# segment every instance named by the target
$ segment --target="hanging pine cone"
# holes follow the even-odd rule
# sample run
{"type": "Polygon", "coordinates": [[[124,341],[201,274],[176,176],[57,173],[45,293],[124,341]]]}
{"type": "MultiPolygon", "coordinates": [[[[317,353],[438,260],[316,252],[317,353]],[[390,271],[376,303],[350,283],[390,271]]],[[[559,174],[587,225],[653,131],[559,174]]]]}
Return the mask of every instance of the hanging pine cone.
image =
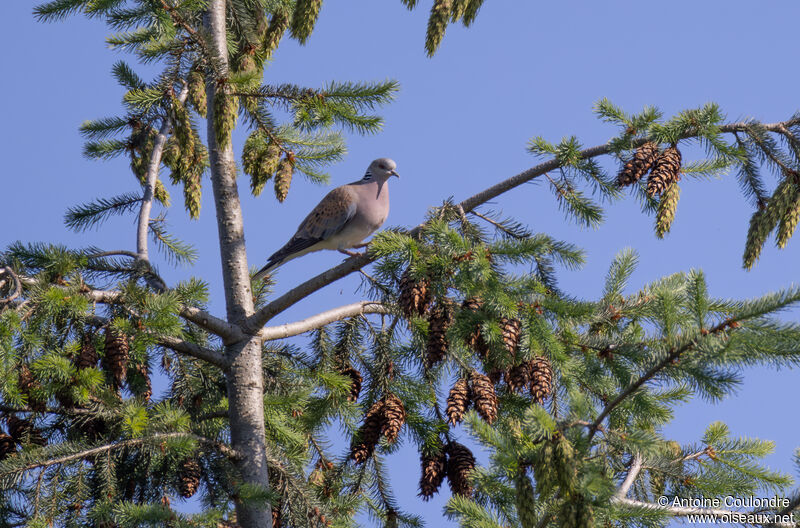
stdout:
{"type": "Polygon", "coordinates": [[[420,491],[419,494],[425,501],[429,500],[433,495],[437,493],[446,475],[447,467],[447,457],[445,451],[441,451],[431,455],[421,455],[421,461],[422,471],[419,486],[420,491]]]}
{"type": "Polygon", "coordinates": [[[487,375],[489,378],[493,385],[497,385],[504,376],[504,371],[497,369],[493,369],[488,371],[487,375]]]}
{"type": "Polygon", "coordinates": [[[179,480],[179,490],[182,497],[189,498],[193,496],[199,487],[202,474],[202,469],[196,460],[192,458],[187,458],[181,465],[178,472],[179,480]]]}
{"type": "Polygon", "coordinates": [[[351,445],[351,458],[358,464],[364,463],[372,454],[378,442],[383,429],[385,420],[384,411],[384,401],[382,399],[375,402],[367,412],[364,422],[358,432],[351,445]]]}
{"type": "MultiPolygon", "coordinates": [[[[467,340],[467,345],[478,354],[478,356],[484,359],[487,359],[489,354],[489,347],[482,335],[480,326],[476,326],[470,335],[467,340]]],[[[483,305],[483,301],[478,298],[467,298],[462,304],[462,309],[474,312],[479,312],[483,305]]]]}
{"type": "Polygon", "coordinates": [[[114,386],[117,391],[121,388],[122,384],[126,377],[130,346],[126,335],[118,332],[111,328],[107,328],[105,334],[105,349],[104,366],[112,375],[114,386]]]}
{"type": "Polygon", "coordinates": [[[46,407],[46,402],[35,395],[34,391],[40,387],[39,383],[35,379],[30,369],[26,363],[22,363],[18,375],[18,387],[20,392],[26,396],[28,405],[34,412],[43,412],[46,407]]]}
{"type": "Polygon", "coordinates": [[[80,370],[81,369],[91,368],[96,366],[99,359],[97,351],[94,345],[93,336],[87,332],[84,335],[81,341],[81,347],[78,355],[74,361],[75,366],[80,370]]]}
{"type": "Polygon", "coordinates": [[[389,393],[384,398],[384,408],[383,406],[384,421],[382,431],[388,443],[391,444],[395,442],[406,419],[406,412],[402,402],[394,393],[389,393]]]}
{"type": "Polygon", "coordinates": [[[489,377],[474,370],[470,375],[471,389],[471,394],[475,409],[478,413],[487,423],[491,424],[496,420],[498,413],[498,402],[495,391],[494,386],[489,377]]]}
{"type": "Polygon", "coordinates": [[[503,342],[510,355],[513,357],[515,355],[517,347],[519,343],[521,330],[521,323],[518,319],[512,318],[511,319],[504,317],[500,320],[500,325],[502,333],[503,342]]]}
{"type": "Polygon", "coordinates": [[[553,376],[552,369],[550,362],[545,356],[538,356],[530,361],[530,389],[532,397],[534,403],[541,404],[549,397],[552,391],[552,380],[553,376]]]}
{"type": "Polygon", "coordinates": [[[618,176],[618,184],[621,186],[626,186],[636,182],[650,170],[658,157],[659,149],[657,144],[653,142],[648,142],[637,148],[631,160],[627,162],[621,171],[618,176]]]}
{"type": "Polygon", "coordinates": [[[363,380],[362,376],[358,370],[349,365],[348,365],[340,371],[341,374],[346,376],[351,379],[350,391],[348,397],[348,401],[353,402],[357,402],[360,393],[363,380]]]}
{"type": "Polygon", "coordinates": [[[281,506],[279,502],[278,504],[272,507],[272,528],[282,528],[281,506]]]}
{"type": "Polygon", "coordinates": [[[141,395],[147,403],[150,401],[152,394],[152,385],[149,372],[149,366],[145,359],[145,362],[135,364],[135,367],[136,370],[142,378],[144,386],[141,395]]]}
{"type": "Polygon", "coordinates": [[[288,194],[291,184],[294,168],[293,156],[287,155],[288,156],[279,162],[277,170],[274,177],[274,187],[275,195],[279,202],[284,202],[288,194]]]}
{"type": "Polygon", "coordinates": [[[452,425],[459,423],[462,419],[470,404],[470,392],[468,383],[466,379],[458,379],[452,388],[447,399],[446,414],[448,415],[449,421],[452,425]]]}
{"type": "Polygon", "coordinates": [[[530,367],[528,362],[511,367],[505,374],[505,379],[511,391],[517,393],[521,393],[529,385],[530,379],[530,367]]]}
{"type": "Polygon", "coordinates": [[[418,316],[423,316],[429,311],[432,300],[429,281],[424,278],[418,281],[411,278],[407,269],[400,280],[399,285],[400,293],[398,299],[398,304],[402,312],[407,319],[418,316]]]}
{"type": "Polygon", "coordinates": [[[7,417],[8,432],[17,444],[22,445],[31,444],[41,446],[47,445],[47,441],[43,437],[40,431],[34,427],[30,421],[12,414],[7,417]]]}
{"type": "Polygon", "coordinates": [[[647,194],[652,197],[663,192],[669,186],[674,182],[678,181],[681,167],[681,154],[676,145],[672,145],[661,153],[655,163],[647,183],[647,194]]]}
{"type": "Polygon", "coordinates": [[[426,369],[430,369],[445,358],[448,349],[447,332],[453,321],[452,310],[447,302],[439,302],[431,311],[429,322],[429,332],[426,350],[426,369]]]}
{"type": "Polygon", "coordinates": [[[9,435],[0,432],[0,462],[6,458],[10,455],[16,452],[16,444],[13,438],[9,435]]]}
{"type": "Polygon", "coordinates": [[[447,475],[451,492],[456,495],[467,497],[471,497],[473,493],[473,489],[470,483],[470,474],[475,466],[475,458],[468,448],[456,442],[451,442],[447,447],[448,456],[447,469],[447,475]]]}

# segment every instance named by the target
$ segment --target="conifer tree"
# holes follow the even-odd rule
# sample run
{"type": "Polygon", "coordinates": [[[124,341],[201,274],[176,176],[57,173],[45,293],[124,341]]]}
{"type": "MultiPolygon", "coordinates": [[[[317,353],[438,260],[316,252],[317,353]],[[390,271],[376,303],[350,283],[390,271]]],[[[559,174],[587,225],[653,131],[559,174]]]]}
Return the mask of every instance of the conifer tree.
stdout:
{"type": "MultiPolygon", "coordinates": [[[[420,525],[421,519],[397,504],[385,462],[401,442],[419,449],[421,499],[451,490],[446,515],[469,527],[659,526],[687,511],[657,504],[658,495],[711,497],[765,491],[788,494],[792,479],[758,462],[773,449],[770,442],[732,437],[724,423],[711,423],[696,444],[679,445],[662,433],[677,404],[696,396],[716,400],[736,389],[746,365],[794,366],[800,359],[800,325],[779,321],[776,313],[800,302],[800,289],[792,288],[747,301],[710,298],[702,271],[676,273],[626,294],[637,255],[623,250],[611,265],[601,299],[579,299],[559,290],[556,267],[575,268],[584,261],[581,249],[480,208],[496,196],[543,175],[566,214],[589,227],[602,221],[603,209],[593,198],[622,199],[625,184],[655,218],[656,235],[665,236],[677,211],[680,177],[734,171],[756,207],[745,250],[745,267],[751,267],[772,230],[783,247],[797,225],[798,116],[780,123],[726,122],[716,104],[687,110],[665,121],[654,107],[632,116],[603,99],[597,105],[598,116],[621,127],[606,145],[583,149],[574,136],[556,144],[534,137],[528,150],[546,161],[458,203],[444,201],[415,229],[383,231],[367,251],[273,298],[265,283],[250,283],[236,170],[239,163],[255,196],[272,180],[277,201],[285,200],[295,174],[325,182],[324,166],[343,156],[342,128],[355,133],[375,133],[382,121],[372,110],[392,100],[396,82],[333,82],[321,88],[262,84],[263,71],[285,33],[305,43],[320,15],[320,0],[54,0],[35,8],[40,20],[58,20],[76,12],[105,20],[115,32],[108,41],[144,62],[161,64],[161,75],[149,82],[123,61],[111,73],[126,89],[124,115],[84,123],[88,158],[128,157],[136,190],[69,208],[65,224],[80,232],[114,215],[137,214],[135,249],[68,248],[57,244],[14,243],[0,255],[0,521],[6,526],[351,526],[356,513],[367,512],[387,527],[420,525]],[[208,313],[208,283],[194,276],[171,286],[161,278],[148,250],[152,240],[170,263],[193,262],[194,250],[167,230],[170,190],[160,178],[162,168],[170,169],[169,184],[181,190],[186,213],[197,218],[207,173],[214,199],[227,310],[223,317],[208,313]],[[371,263],[364,300],[285,325],[269,326],[270,319],[327,285],[371,263]],[[339,420],[352,437],[346,453],[334,453],[325,437],[327,425],[339,420]],[[706,145],[710,160],[683,160],[679,148],[690,140],[706,145]],[[171,505],[178,497],[201,496],[202,512],[179,514],[171,505]],[[150,378],[158,367],[172,383],[167,395],[153,395],[150,378]],[[230,135],[237,125],[251,132],[236,157],[230,135]],[[622,173],[614,176],[595,159],[605,155],[620,163],[622,173]],[[488,467],[476,464],[474,439],[491,455],[488,467]],[[779,176],[770,194],[760,172],[765,167],[779,176]],[[306,348],[281,340],[310,332],[306,348]],[[207,144],[198,131],[205,118],[207,144]]],[[[433,0],[425,47],[433,55],[449,23],[474,21],[482,1],[433,0]]],[[[783,513],[797,509],[800,499],[795,493],[783,513]]]]}

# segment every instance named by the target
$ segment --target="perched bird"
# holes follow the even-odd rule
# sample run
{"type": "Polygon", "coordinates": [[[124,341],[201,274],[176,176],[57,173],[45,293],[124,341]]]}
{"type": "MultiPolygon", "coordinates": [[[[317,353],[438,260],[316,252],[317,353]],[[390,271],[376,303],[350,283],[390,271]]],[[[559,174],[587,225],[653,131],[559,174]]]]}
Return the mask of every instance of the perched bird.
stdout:
{"type": "Polygon", "coordinates": [[[389,192],[387,180],[392,176],[400,177],[396,170],[396,162],[387,158],[379,158],[372,162],[361,180],[338,187],[329,192],[301,223],[293,237],[280,249],[269,257],[267,264],[254,276],[254,280],[259,280],[283,263],[313,251],[328,249],[337,250],[348,255],[354,255],[350,248],[364,247],[363,240],[380,228],[386,219],[389,211],[389,192]]]}

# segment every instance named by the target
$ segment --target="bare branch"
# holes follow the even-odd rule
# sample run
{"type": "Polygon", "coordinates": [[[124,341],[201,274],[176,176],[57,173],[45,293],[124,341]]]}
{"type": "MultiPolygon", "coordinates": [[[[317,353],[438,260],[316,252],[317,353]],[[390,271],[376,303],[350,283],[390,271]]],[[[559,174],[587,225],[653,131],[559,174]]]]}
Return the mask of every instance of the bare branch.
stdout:
{"type": "Polygon", "coordinates": [[[390,313],[390,309],[385,305],[377,302],[367,301],[362,301],[338,307],[315,315],[301,321],[275,326],[263,328],[259,334],[265,341],[290,337],[301,334],[308,331],[316,329],[332,322],[351,317],[364,314],[375,313],[385,314],[390,313]]]}
{"type": "MultiPolygon", "coordinates": [[[[662,511],[670,513],[673,517],[684,517],[692,515],[703,515],[721,518],[730,519],[732,523],[736,523],[737,518],[743,519],[751,513],[711,508],[689,507],[674,505],[663,506],[656,504],[625,498],[620,498],[615,495],[611,500],[612,503],[656,511],[662,511]]],[[[788,523],[779,522],[768,526],[789,527],[795,527],[794,523],[788,523]]],[[[762,514],[766,517],[770,517],[770,514],[762,514]]],[[[753,524],[749,522],[744,524],[753,524]]],[[[763,523],[755,523],[758,525],[763,523]]]]}
{"type": "MultiPolygon", "coordinates": [[[[172,126],[171,119],[166,116],[154,141],[153,149],[151,153],[145,180],[145,186],[138,219],[137,234],[137,254],[139,259],[149,262],[148,247],[148,237],[150,221],[150,214],[164,146],[167,140],[167,136],[172,126]]],[[[188,84],[185,83],[177,99],[183,104],[188,95],[188,84]]]]}
{"type": "Polygon", "coordinates": [[[0,274],[4,274],[9,276],[14,286],[13,289],[9,295],[3,298],[0,298],[0,304],[4,304],[12,302],[21,295],[22,291],[22,282],[17,274],[16,274],[10,267],[6,266],[0,269],[0,274]]]}
{"type": "Polygon", "coordinates": [[[642,468],[643,462],[641,455],[637,453],[634,457],[625,479],[618,489],[614,496],[616,499],[624,499],[627,495],[635,480],[639,474],[642,468]]]}
{"type": "Polygon", "coordinates": [[[206,347],[170,336],[156,336],[160,345],[180,353],[206,361],[224,370],[228,368],[229,362],[227,358],[222,354],[206,347]]]}

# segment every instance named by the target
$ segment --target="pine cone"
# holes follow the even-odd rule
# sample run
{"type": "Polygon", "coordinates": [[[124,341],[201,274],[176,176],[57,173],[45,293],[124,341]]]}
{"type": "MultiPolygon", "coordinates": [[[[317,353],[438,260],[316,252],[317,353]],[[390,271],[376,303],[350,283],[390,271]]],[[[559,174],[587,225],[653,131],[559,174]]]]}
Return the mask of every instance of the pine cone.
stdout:
{"type": "Polygon", "coordinates": [[[475,458],[468,448],[456,442],[452,442],[447,447],[448,458],[447,467],[447,475],[451,492],[456,495],[460,495],[466,497],[471,497],[473,493],[473,489],[469,481],[471,473],[475,466],[475,458]]]}
{"type": "Polygon", "coordinates": [[[494,386],[489,377],[474,370],[470,375],[471,387],[471,394],[474,405],[477,412],[487,423],[491,424],[496,420],[498,413],[498,402],[495,391],[494,386]]]}
{"type": "Polygon", "coordinates": [[[384,405],[383,409],[384,417],[384,421],[382,431],[388,443],[391,444],[395,442],[406,419],[406,412],[402,402],[394,393],[389,393],[384,398],[384,405]]]}
{"type": "Polygon", "coordinates": [[[486,373],[493,385],[497,385],[500,381],[504,375],[504,371],[497,369],[493,369],[486,373]]]}
{"type": "Polygon", "coordinates": [[[419,495],[426,501],[430,499],[433,495],[437,493],[446,475],[447,467],[447,457],[445,451],[441,451],[432,455],[422,455],[421,460],[422,472],[419,485],[420,490],[419,495]]]}
{"type": "Polygon", "coordinates": [[[16,444],[13,438],[6,434],[0,432],[0,462],[6,458],[10,455],[16,452],[16,444]]]}
{"type": "Polygon", "coordinates": [[[111,373],[113,380],[115,389],[119,391],[126,377],[130,346],[126,335],[117,332],[111,328],[107,328],[105,334],[105,348],[104,367],[111,373]]]}
{"type": "Polygon", "coordinates": [[[451,17],[452,3],[453,0],[434,0],[434,2],[429,17],[426,36],[425,48],[429,57],[433,55],[439,46],[443,38],[448,23],[451,17]]]}
{"type": "MultiPolygon", "coordinates": [[[[480,326],[476,326],[467,341],[467,345],[477,353],[482,359],[487,359],[489,354],[489,347],[482,336],[480,326]]],[[[462,309],[474,312],[478,312],[483,307],[483,300],[476,298],[467,298],[462,304],[462,309]]]]}
{"type": "Polygon", "coordinates": [[[674,182],[678,181],[681,165],[681,153],[674,144],[662,152],[656,161],[647,183],[647,194],[651,197],[661,193],[674,182]]]}
{"type": "Polygon", "coordinates": [[[279,502],[278,504],[272,507],[272,528],[282,528],[281,506],[279,502]]]}
{"type": "Polygon", "coordinates": [[[284,202],[288,194],[291,184],[294,168],[294,163],[288,157],[281,160],[278,165],[277,171],[275,175],[274,185],[275,195],[279,202],[284,202]]]}
{"type": "Polygon", "coordinates": [[[680,190],[678,182],[672,182],[664,191],[661,196],[659,201],[656,218],[656,234],[658,238],[663,238],[665,234],[669,232],[674,219],[677,206],[680,195],[680,190]]]}
{"type": "Polygon", "coordinates": [[[385,420],[384,409],[384,400],[382,399],[375,402],[368,411],[365,417],[364,422],[358,432],[351,445],[351,458],[358,464],[364,463],[372,454],[378,442],[383,429],[385,420]]]}
{"type": "Polygon", "coordinates": [[[447,399],[446,414],[448,415],[449,421],[452,425],[460,423],[470,404],[469,386],[467,380],[462,378],[456,381],[449,394],[447,399]]]}
{"type": "Polygon", "coordinates": [[[657,144],[653,142],[648,142],[637,148],[631,160],[627,162],[618,176],[618,184],[621,186],[626,186],[636,182],[650,170],[658,157],[659,149],[657,144]]]}
{"type": "Polygon", "coordinates": [[[192,458],[187,458],[181,465],[178,472],[179,478],[179,490],[182,497],[189,498],[193,496],[199,487],[202,474],[202,469],[196,460],[192,458]]]}
{"type": "Polygon", "coordinates": [[[549,397],[552,392],[552,380],[553,374],[550,362],[545,356],[538,356],[530,361],[530,389],[533,401],[538,404],[543,404],[545,400],[549,397]]]}
{"type": "Polygon", "coordinates": [[[144,383],[144,389],[141,393],[141,395],[147,403],[150,401],[152,394],[152,385],[149,372],[149,365],[145,362],[135,364],[135,368],[142,378],[144,383]]]}
{"type": "Polygon", "coordinates": [[[282,10],[273,14],[267,27],[262,39],[262,52],[265,56],[269,57],[276,48],[290,23],[289,17],[286,11],[282,10]]]}
{"type": "Polygon", "coordinates": [[[505,373],[505,379],[511,391],[516,393],[520,393],[529,385],[530,379],[530,364],[526,362],[512,367],[505,373]]]}
{"type": "Polygon", "coordinates": [[[35,379],[30,369],[26,363],[22,363],[18,375],[18,387],[20,392],[26,396],[28,405],[34,412],[43,412],[46,407],[46,402],[34,395],[34,391],[40,387],[39,383],[35,379]]]}
{"type": "Polygon", "coordinates": [[[538,520],[535,508],[535,496],[533,487],[530,479],[524,470],[520,470],[515,477],[515,495],[517,511],[520,522],[523,528],[532,528],[536,526],[538,520]]]}
{"type": "Polygon", "coordinates": [[[7,417],[8,432],[17,444],[22,445],[31,444],[41,446],[47,445],[47,441],[43,437],[40,431],[34,427],[32,423],[26,419],[20,418],[12,414],[7,417]]]}
{"type": "Polygon", "coordinates": [[[349,365],[340,371],[341,374],[350,377],[352,381],[351,380],[350,392],[348,396],[348,401],[353,402],[357,402],[360,393],[363,380],[362,376],[358,370],[349,365]]]}
{"type": "Polygon", "coordinates": [[[291,35],[295,38],[303,45],[310,35],[313,29],[320,11],[322,0],[296,0],[292,21],[291,19],[291,35]]]}
{"type": "Polygon", "coordinates": [[[452,311],[448,303],[444,302],[439,302],[431,311],[429,322],[429,332],[426,350],[426,369],[430,369],[445,358],[448,349],[447,332],[453,321],[452,315],[452,311]]]}
{"type": "Polygon", "coordinates": [[[96,366],[99,359],[97,351],[94,343],[93,336],[89,333],[85,333],[82,339],[80,351],[74,362],[75,365],[79,370],[88,368],[92,368],[96,366]]]}
{"type": "Polygon", "coordinates": [[[515,355],[518,344],[519,344],[521,328],[521,322],[517,319],[514,318],[510,319],[503,317],[500,322],[503,341],[506,348],[512,357],[515,355]]]}
{"type": "Polygon", "coordinates": [[[429,281],[424,278],[419,281],[414,281],[411,277],[407,269],[400,280],[399,285],[400,293],[398,299],[398,304],[407,319],[417,316],[423,316],[429,311],[432,300],[429,281]]]}

